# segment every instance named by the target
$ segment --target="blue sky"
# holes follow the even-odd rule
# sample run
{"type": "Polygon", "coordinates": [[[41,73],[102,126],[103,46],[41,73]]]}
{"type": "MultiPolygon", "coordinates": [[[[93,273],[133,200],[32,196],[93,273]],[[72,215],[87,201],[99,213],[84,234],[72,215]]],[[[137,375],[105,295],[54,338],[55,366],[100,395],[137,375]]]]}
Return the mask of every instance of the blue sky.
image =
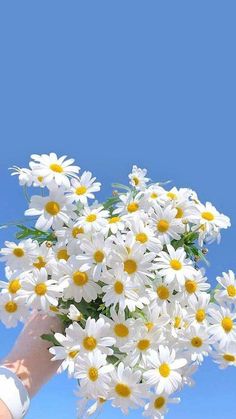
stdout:
{"type": "MultiPolygon", "coordinates": [[[[26,207],[26,203],[15,178],[10,177],[8,167],[13,165],[26,166],[31,153],[47,153],[51,151],[72,156],[82,168],[91,170],[103,184],[101,199],[110,195],[112,181],[125,182],[132,164],[148,168],[150,176],[157,181],[172,179],[174,185],[189,187],[197,190],[201,199],[212,201],[218,209],[232,218],[232,228],[224,233],[220,246],[213,245],[209,253],[210,267],[208,271],[209,280],[214,284],[216,275],[230,268],[235,270],[235,149],[234,144],[236,131],[235,122],[236,72],[235,49],[236,30],[235,21],[236,6],[235,1],[139,1],[56,1],[26,2],[0,2],[0,52],[1,56],[0,79],[0,127],[1,149],[0,161],[1,223],[21,218],[26,207]]],[[[236,417],[235,398],[235,386],[236,374],[234,369],[222,372],[208,359],[196,376],[196,388],[183,391],[181,405],[173,407],[167,417],[173,419],[227,418],[232,419],[236,417]]],[[[33,400],[27,419],[75,418],[74,382],[63,375],[54,378],[33,400]]],[[[4,356],[13,344],[19,330],[6,330],[0,325],[0,356],[4,356]]],[[[123,418],[121,413],[107,405],[101,418],[123,418]]],[[[7,239],[13,238],[14,230],[0,230],[0,246],[7,239]]],[[[142,418],[140,411],[130,414],[131,418],[142,418]]]]}

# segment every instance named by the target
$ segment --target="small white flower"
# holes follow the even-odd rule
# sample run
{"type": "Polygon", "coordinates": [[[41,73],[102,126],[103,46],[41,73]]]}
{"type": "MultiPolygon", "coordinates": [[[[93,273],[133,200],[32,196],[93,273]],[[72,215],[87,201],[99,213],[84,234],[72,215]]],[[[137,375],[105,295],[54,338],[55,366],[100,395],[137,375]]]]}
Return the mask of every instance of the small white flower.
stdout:
{"type": "Polygon", "coordinates": [[[2,322],[7,328],[12,327],[16,327],[18,322],[18,321],[25,322],[27,319],[29,315],[29,310],[26,306],[24,302],[19,301],[18,299],[13,297],[12,294],[4,293],[0,293],[0,319],[2,322]]]}
{"type": "Polygon", "coordinates": [[[94,199],[94,192],[98,192],[100,189],[101,183],[97,182],[95,182],[96,178],[92,177],[92,173],[91,172],[87,172],[85,171],[79,179],[72,179],[71,182],[71,188],[69,194],[69,195],[73,197],[73,200],[77,202],[81,202],[82,204],[87,205],[88,199],[94,199]]]}
{"type": "Polygon", "coordinates": [[[0,258],[2,261],[6,261],[7,265],[12,269],[23,269],[27,270],[32,267],[32,263],[36,255],[37,249],[37,243],[31,239],[26,239],[28,240],[23,240],[17,244],[16,243],[7,241],[5,242],[6,248],[1,248],[0,253],[3,256],[0,258]]]}
{"type": "Polygon", "coordinates": [[[164,419],[164,416],[168,411],[167,405],[170,403],[174,403],[175,404],[180,402],[180,398],[174,398],[170,397],[167,393],[164,392],[159,394],[154,394],[150,396],[150,400],[145,406],[145,410],[143,413],[144,416],[151,416],[152,419],[164,419]]]}
{"type": "Polygon", "coordinates": [[[144,189],[147,183],[150,179],[146,177],[147,171],[146,169],[142,169],[137,167],[135,164],[132,169],[132,171],[128,176],[130,180],[130,183],[135,189],[140,190],[144,189]]]}
{"type": "Polygon", "coordinates": [[[184,225],[181,219],[176,218],[177,213],[176,209],[169,205],[165,208],[161,208],[160,205],[156,204],[154,209],[156,209],[151,218],[155,230],[158,238],[163,244],[169,244],[172,239],[179,240],[181,235],[184,231],[184,225]]]}

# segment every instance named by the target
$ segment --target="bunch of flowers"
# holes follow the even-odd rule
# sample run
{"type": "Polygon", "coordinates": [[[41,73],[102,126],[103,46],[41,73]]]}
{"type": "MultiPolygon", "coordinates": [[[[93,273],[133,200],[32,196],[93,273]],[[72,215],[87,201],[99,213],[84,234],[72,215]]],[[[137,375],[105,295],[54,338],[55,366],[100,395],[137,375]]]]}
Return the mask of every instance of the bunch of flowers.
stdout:
{"type": "Polygon", "coordinates": [[[194,190],[185,188],[165,190],[165,184],[151,182],[145,170],[134,166],[129,176],[129,186],[116,184],[112,197],[102,203],[94,202],[94,193],[99,191],[101,185],[87,170],[80,175],[80,167],[72,165],[75,161],[64,156],[59,158],[54,152],[47,155],[32,155],[28,168],[14,168],[13,175],[17,175],[30,204],[24,215],[35,217],[35,226],[31,228],[18,224],[17,242],[7,242],[0,252],[2,260],[6,262],[6,281],[0,281],[0,319],[8,327],[14,327],[20,321],[24,322],[33,309],[55,316],[59,316],[65,327],[64,334],[53,333],[41,336],[51,342],[50,350],[54,360],[61,360],[60,372],[65,370],[79,382],[79,415],[86,417],[99,410],[107,399],[126,414],[131,409],[144,406],[143,415],[155,418],[164,418],[169,403],[176,403],[180,400],[175,394],[185,386],[193,384],[192,375],[209,353],[221,368],[236,364],[236,281],[234,273],[230,271],[217,278],[218,284],[215,291],[211,291],[203,268],[197,266],[205,257],[207,244],[220,239],[220,231],[230,226],[229,218],[221,213],[210,203],[202,204],[194,190]],[[38,188],[38,194],[28,197],[32,188],[38,188]]]}

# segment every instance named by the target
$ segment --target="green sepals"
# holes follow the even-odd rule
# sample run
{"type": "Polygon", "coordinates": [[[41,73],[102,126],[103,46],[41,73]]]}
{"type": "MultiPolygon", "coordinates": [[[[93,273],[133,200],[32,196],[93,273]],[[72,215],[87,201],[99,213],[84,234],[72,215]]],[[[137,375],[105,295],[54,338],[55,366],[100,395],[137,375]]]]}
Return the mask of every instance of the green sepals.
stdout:
{"type": "Polygon", "coordinates": [[[51,343],[55,346],[61,346],[59,342],[56,339],[54,335],[54,333],[52,330],[52,334],[42,334],[41,337],[42,339],[51,343]]]}
{"type": "Polygon", "coordinates": [[[17,227],[21,230],[16,233],[16,238],[19,240],[30,238],[34,239],[34,240],[38,241],[39,244],[41,244],[46,241],[56,242],[57,241],[56,237],[52,231],[48,232],[46,232],[39,230],[35,228],[29,228],[21,224],[17,224],[17,227]]]}

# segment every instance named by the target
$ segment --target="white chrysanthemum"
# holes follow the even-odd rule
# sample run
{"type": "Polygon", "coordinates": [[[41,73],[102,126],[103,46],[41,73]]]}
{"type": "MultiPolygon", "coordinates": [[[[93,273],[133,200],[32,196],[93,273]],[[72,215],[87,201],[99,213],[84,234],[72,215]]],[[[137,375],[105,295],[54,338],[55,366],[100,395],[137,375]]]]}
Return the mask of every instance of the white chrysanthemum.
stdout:
{"type": "Polygon", "coordinates": [[[199,296],[201,293],[206,292],[211,288],[210,283],[207,282],[207,277],[205,277],[205,270],[203,269],[199,269],[197,270],[195,269],[190,276],[185,279],[181,292],[180,297],[181,298],[185,301],[189,299],[189,297],[194,296],[199,296]]]}
{"type": "Polygon", "coordinates": [[[49,348],[49,351],[53,356],[52,360],[57,361],[62,361],[61,364],[58,369],[58,373],[60,373],[68,369],[68,372],[69,376],[74,376],[75,368],[75,363],[80,351],[80,345],[72,341],[72,340],[60,333],[55,333],[54,337],[60,345],[49,348]]]}
{"type": "Polygon", "coordinates": [[[154,394],[150,396],[150,400],[145,406],[143,414],[145,416],[149,416],[153,419],[164,419],[164,415],[168,412],[167,404],[172,403],[176,404],[180,402],[180,398],[174,398],[170,397],[167,393],[164,392],[159,394],[154,394]]]}
{"type": "Polygon", "coordinates": [[[21,186],[25,186],[30,187],[32,184],[34,179],[31,170],[26,168],[20,168],[16,166],[13,166],[13,167],[9,169],[15,170],[11,173],[11,176],[13,176],[17,175],[19,178],[19,183],[21,186]]]}
{"type": "Polygon", "coordinates": [[[95,207],[91,206],[93,207],[85,207],[82,212],[82,215],[77,219],[78,226],[83,227],[85,232],[88,233],[92,233],[97,232],[101,230],[105,227],[107,226],[109,213],[107,210],[104,210],[103,206],[95,207]]]}
{"type": "Polygon", "coordinates": [[[135,165],[133,165],[132,171],[128,176],[130,180],[130,184],[138,190],[140,190],[144,189],[147,183],[150,179],[146,177],[147,171],[148,170],[139,168],[135,165]]]}
{"type": "Polygon", "coordinates": [[[111,248],[110,240],[104,238],[103,234],[99,233],[95,233],[91,238],[84,238],[81,243],[80,248],[82,251],[77,257],[78,260],[87,265],[91,268],[92,276],[97,280],[100,278],[102,273],[106,266],[106,260],[111,248]]]}
{"type": "Polygon", "coordinates": [[[204,356],[208,356],[211,351],[211,345],[210,347],[211,340],[210,340],[208,331],[206,327],[202,325],[190,325],[182,335],[182,342],[183,346],[187,351],[187,356],[190,356],[191,361],[199,363],[199,364],[203,362],[204,356]]]}
{"type": "Polygon", "coordinates": [[[105,236],[106,238],[109,233],[116,234],[118,233],[116,232],[123,232],[125,228],[125,222],[124,217],[116,215],[111,215],[108,219],[108,223],[103,227],[101,231],[105,236]]]}
{"type": "Polygon", "coordinates": [[[110,324],[110,330],[111,336],[113,336],[114,337],[116,341],[115,346],[119,348],[125,344],[126,342],[130,340],[135,333],[135,329],[134,325],[136,321],[132,318],[125,319],[125,311],[121,309],[120,309],[118,313],[117,314],[113,305],[110,310],[110,318],[107,317],[103,315],[100,316],[106,320],[104,321],[110,324]]]}
{"type": "Polygon", "coordinates": [[[219,342],[220,349],[226,345],[232,342],[236,342],[236,313],[234,310],[233,312],[227,307],[219,306],[213,303],[209,308],[208,312],[210,316],[209,321],[210,325],[209,332],[212,336],[215,342],[219,342]]]}
{"type": "Polygon", "coordinates": [[[159,271],[159,275],[163,276],[167,282],[171,282],[175,280],[180,284],[183,285],[186,278],[190,277],[194,274],[195,270],[190,260],[186,258],[186,254],[183,247],[181,247],[175,250],[174,247],[169,244],[167,248],[168,253],[164,251],[159,253],[156,259],[156,266],[159,271]]]}
{"type": "Polygon", "coordinates": [[[24,302],[20,301],[11,294],[5,293],[0,293],[0,319],[3,324],[8,328],[17,326],[18,321],[25,322],[30,314],[29,311],[24,302]]]}
{"type": "Polygon", "coordinates": [[[147,203],[145,202],[144,197],[142,192],[136,193],[138,194],[134,196],[130,191],[130,193],[119,195],[119,197],[120,201],[117,203],[116,208],[113,213],[114,213],[114,215],[118,214],[123,215],[127,219],[131,218],[134,214],[138,214],[147,207],[147,203]]]}
{"type": "Polygon", "coordinates": [[[96,399],[98,397],[106,397],[109,391],[109,387],[111,379],[110,374],[114,367],[112,364],[108,364],[106,360],[106,355],[98,352],[92,352],[78,357],[76,364],[76,371],[74,375],[75,378],[79,379],[80,383],[80,395],[87,396],[87,397],[96,399]]]}
{"type": "Polygon", "coordinates": [[[181,235],[184,231],[184,225],[181,219],[176,218],[177,213],[176,209],[169,205],[165,208],[161,208],[158,204],[154,206],[155,212],[153,213],[151,218],[153,226],[156,232],[157,236],[163,244],[169,244],[172,239],[179,240],[181,235]]]}
{"type": "Polygon", "coordinates": [[[79,245],[83,237],[85,237],[85,233],[84,228],[80,226],[77,222],[75,223],[71,221],[70,221],[67,226],[65,226],[58,230],[55,230],[54,233],[60,243],[67,246],[68,253],[71,255],[78,255],[79,245]]]}
{"type": "Polygon", "coordinates": [[[64,193],[64,189],[60,188],[53,188],[47,197],[44,197],[36,195],[32,196],[31,199],[29,209],[25,211],[25,215],[32,216],[40,216],[36,222],[35,227],[40,230],[45,231],[49,230],[51,227],[57,229],[63,226],[63,224],[68,224],[71,219],[75,219],[76,217],[75,211],[76,207],[71,202],[71,198],[67,197],[64,193]]]}
{"type": "Polygon", "coordinates": [[[170,394],[177,390],[181,385],[182,382],[181,369],[183,367],[187,364],[187,360],[184,358],[177,358],[176,353],[174,349],[170,350],[167,346],[159,345],[159,353],[155,352],[152,354],[152,358],[150,358],[150,365],[152,368],[144,372],[143,376],[146,381],[148,385],[155,385],[157,393],[161,393],[164,391],[170,394]]]}
{"type": "Polygon", "coordinates": [[[35,257],[37,250],[37,242],[31,239],[23,240],[17,244],[13,242],[6,241],[5,244],[6,247],[1,249],[0,252],[1,256],[1,260],[6,262],[7,264],[12,270],[17,269],[23,269],[27,270],[32,267],[32,263],[35,257]]]}
{"type": "Polygon", "coordinates": [[[134,237],[134,240],[144,248],[152,252],[159,253],[162,249],[163,248],[162,244],[159,239],[155,236],[155,234],[153,230],[150,226],[146,226],[143,221],[140,217],[134,217],[130,222],[130,227],[134,237]]]}
{"type": "Polygon", "coordinates": [[[48,242],[44,242],[39,246],[37,248],[35,258],[33,262],[33,267],[40,270],[41,268],[45,268],[49,275],[50,273],[51,275],[53,266],[56,263],[54,253],[54,247],[52,251],[52,245],[47,243],[48,242]]]}
{"type": "Polygon", "coordinates": [[[95,182],[96,178],[97,177],[92,177],[92,173],[88,171],[85,171],[81,176],[79,179],[72,179],[71,182],[71,188],[68,195],[72,196],[74,201],[76,202],[80,202],[85,205],[87,205],[88,199],[95,199],[94,192],[98,192],[100,189],[101,183],[97,182],[95,182]]]}
{"type": "Polygon", "coordinates": [[[227,302],[230,303],[236,303],[236,278],[234,272],[231,270],[229,270],[228,273],[222,272],[222,277],[218,276],[216,279],[223,289],[216,289],[214,296],[217,301],[221,303],[227,302]]]}
{"type": "Polygon", "coordinates": [[[189,297],[188,302],[188,310],[187,319],[188,323],[195,325],[199,324],[206,325],[207,321],[207,314],[211,296],[210,297],[210,293],[202,292],[197,295],[195,295],[195,294],[189,297]]]}
{"type": "Polygon", "coordinates": [[[174,302],[176,298],[174,293],[175,287],[175,286],[174,282],[170,283],[160,277],[158,277],[150,284],[150,288],[147,288],[147,294],[149,298],[152,302],[152,306],[158,306],[166,309],[169,304],[174,302]]]}
{"type": "Polygon", "coordinates": [[[48,186],[53,186],[55,185],[60,186],[62,185],[69,189],[70,185],[70,181],[68,177],[73,177],[79,172],[80,167],[71,165],[74,163],[74,159],[70,159],[66,160],[67,156],[63,156],[58,158],[55,153],[51,153],[48,155],[45,154],[41,155],[37,155],[35,154],[31,155],[32,160],[29,164],[30,167],[34,176],[42,179],[43,183],[48,186]]]}
{"type": "Polygon", "coordinates": [[[11,271],[12,270],[6,268],[5,271],[5,275],[8,281],[0,281],[0,285],[1,293],[6,293],[10,294],[13,298],[18,296],[19,292],[21,288],[22,279],[24,279],[25,273],[17,270],[11,271]]]}
{"type": "Polygon", "coordinates": [[[236,342],[234,341],[227,345],[223,348],[220,348],[219,345],[215,345],[214,349],[216,350],[212,352],[212,354],[213,360],[218,364],[220,369],[224,369],[230,366],[232,366],[236,367],[236,342]]]}

